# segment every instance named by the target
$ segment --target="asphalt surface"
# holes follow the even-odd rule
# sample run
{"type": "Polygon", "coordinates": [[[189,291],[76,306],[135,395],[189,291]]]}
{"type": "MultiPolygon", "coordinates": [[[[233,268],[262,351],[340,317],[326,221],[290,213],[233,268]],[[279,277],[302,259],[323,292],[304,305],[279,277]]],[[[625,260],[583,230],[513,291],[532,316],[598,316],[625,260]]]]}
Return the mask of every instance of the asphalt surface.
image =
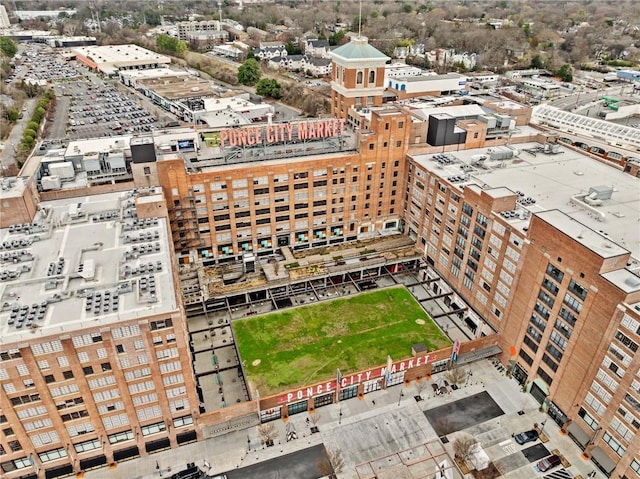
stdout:
{"type": "MultiPolygon", "coordinates": [[[[325,447],[322,443],[315,446],[249,466],[230,471],[226,473],[228,479],[315,479],[329,475],[327,471],[323,470],[322,464],[328,464],[325,447]]],[[[275,444],[274,448],[280,447],[275,444]]]]}
{"type": "Polygon", "coordinates": [[[6,140],[4,140],[5,148],[0,154],[1,167],[6,167],[15,163],[17,148],[21,140],[25,127],[30,120],[38,98],[32,98],[26,100],[24,104],[26,110],[23,115],[23,118],[17,120],[17,121],[13,126],[11,132],[6,140]]]}
{"type": "Polygon", "coordinates": [[[46,139],[64,139],[66,135],[66,125],[69,113],[70,97],[58,95],[56,101],[56,106],[55,117],[50,120],[46,137],[46,139]]]}
{"type": "Polygon", "coordinates": [[[541,443],[529,447],[521,451],[525,458],[531,463],[537,462],[543,458],[548,456],[551,454],[547,448],[541,443]]]}
{"type": "Polygon", "coordinates": [[[430,410],[424,411],[426,417],[440,438],[453,432],[462,430],[503,415],[504,411],[500,408],[487,392],[485,391],[472,396],[448,403],[430,410]]]}

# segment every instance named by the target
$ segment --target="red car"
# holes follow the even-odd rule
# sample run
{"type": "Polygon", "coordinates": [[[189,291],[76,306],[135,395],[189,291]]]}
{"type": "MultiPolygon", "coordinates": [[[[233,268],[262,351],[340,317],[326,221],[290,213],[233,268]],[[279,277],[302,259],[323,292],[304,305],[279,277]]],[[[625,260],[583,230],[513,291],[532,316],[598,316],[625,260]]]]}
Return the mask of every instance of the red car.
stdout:
{"type": "Polygon", "coordinates": [[[554,454],[543,459],[538,462],[536,466],[541,472],[545,472],[561,464],[561,458],[557,455],[554,454]]]}

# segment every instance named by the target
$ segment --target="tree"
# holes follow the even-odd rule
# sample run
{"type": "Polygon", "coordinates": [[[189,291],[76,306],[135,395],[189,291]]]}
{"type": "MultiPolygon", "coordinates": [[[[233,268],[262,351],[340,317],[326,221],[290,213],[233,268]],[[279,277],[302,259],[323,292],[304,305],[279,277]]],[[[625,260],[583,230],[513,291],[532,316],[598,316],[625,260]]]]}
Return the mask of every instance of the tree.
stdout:
{"type": "Polygon", "coordinates": [[[18,120],[19,116],[19,112],[17,108],[13,107],[9,107],[9,108],[4,109],[4,115],[7,120],[11,123],[15,123],[18,120]]]}
{"type": "Polygon", "coordinates": [[[255,85],[259,80],[261,76],[260,68],[258,62],[254,59],[247,59],[238,69],[238,74],[237,74],[239,83],[246,85],[255,85]]]}
{"type": "Polygon", "coordinates": [[[336,32],[329,36],[328,40],[330,45],[333,46],[340,44],[341,44],[345,36],[345,32],[342,30],[336,32]]]}
{"type": "Polygon", "coordinates": [[[302,51],[300,47],[292,42],[293,41],[289,41],[285,44],[285,48],[289,56],[290,55],[297,55],[302,53],[302,51]]]}
{"type": "Polygon", "coordinates": [[[324,457],[318,461],[317,466],[318,470],[325,476],[336,477],[335,474],[343,471],[345,466],[344,459],[342,455],[341,450],[337,449],[329,449],[325,450],[324,457]]]}
{"type": "Polygon", "coordinates": [[[539,69],[544,68],[544,63],[540,55],[536,54],[532,59],[530,64],[530,68],[532,68],[539,69]]]}
{"type": "Polygon", "coordinates": [[[258,81],[256,88],[256,94],[276,99],[281,99],[281,86],[276,79],[271,79],[267,78],[263,78],[258,81]]]}
{"type": "Polygon", "coordinates": [[[563,64],[560,68],[556,73],[561,79],[561,80],[566,82],[570,82],[574,79],[573,78],[572,68],[570,64],[563,64]]]}
{"type": "Polygon", "coordinates": [[[471,456],[473,452],[474,447],[477,442],[475,438],[468,434],[462,432],[455,440],[453,444],[453,449],[456,457],[458,457],[462,462],[466,462],[471,456]]]}
{"type": "Polygon", "coordinates": [[[173,53],[184,53],[187,49],[186,43],[181,41],[176,38],[169,35],[163,34],[159,34],[156,38],[156,45],[160,50],[173,53]]]}
{"type": "Polygon", "coordinates": [[[448,372],[447,370],[446,376],[448,380],[451,384],[460,385],[464,383],[466,379],[466,371],[455,364],[448,372]]]}
{"type": "Polygon", "coordinates": [[[270,422],[272,423],[267,423],[259,425],[257,429],[262,442],[269,446],[273,445],[274,439],[278,437],[278,432],[275,427],[274,423],[270,422]]]}
{"type": "Polygon", "coordinates": [[[11,58],[17,53],[17,47],[15,43],[10,37],[0,36],[0,50],[2,54],[11,58]]]}

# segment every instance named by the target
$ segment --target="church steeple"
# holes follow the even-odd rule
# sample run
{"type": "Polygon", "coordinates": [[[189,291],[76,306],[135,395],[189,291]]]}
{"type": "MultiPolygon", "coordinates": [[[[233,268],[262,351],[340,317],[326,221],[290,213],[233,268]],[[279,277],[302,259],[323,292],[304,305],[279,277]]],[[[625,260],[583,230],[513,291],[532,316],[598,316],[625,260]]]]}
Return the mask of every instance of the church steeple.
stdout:
{"type": "Polygon", "coordinates": [[[384,88],[384,66],[390,58],[369,44],[367,37],[359,36],[354,38],[348,43],[337,48],[331,53],[332,61],[332,77],[331,84],[332,88],[331,111],[334,116],[347,119],[349,107],[361,108],[381,105],[384,88]]]}

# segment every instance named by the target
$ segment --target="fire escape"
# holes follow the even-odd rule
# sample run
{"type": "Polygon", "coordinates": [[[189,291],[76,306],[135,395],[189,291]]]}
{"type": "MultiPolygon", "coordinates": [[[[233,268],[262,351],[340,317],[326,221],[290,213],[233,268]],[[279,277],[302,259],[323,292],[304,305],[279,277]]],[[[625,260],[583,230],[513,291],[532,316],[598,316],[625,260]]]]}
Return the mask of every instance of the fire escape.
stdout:
{"type": "Polygon", "coordinates": [[[183,250],[187,250],[200,247],[204,245],[204,241],[200,237],[197,218],[197,213],[193,191],[189,188],[187,196],[180,197],[180,200],[175,200],[173,207],[169,213],[174,249],[178,251],[183,250]]]}

